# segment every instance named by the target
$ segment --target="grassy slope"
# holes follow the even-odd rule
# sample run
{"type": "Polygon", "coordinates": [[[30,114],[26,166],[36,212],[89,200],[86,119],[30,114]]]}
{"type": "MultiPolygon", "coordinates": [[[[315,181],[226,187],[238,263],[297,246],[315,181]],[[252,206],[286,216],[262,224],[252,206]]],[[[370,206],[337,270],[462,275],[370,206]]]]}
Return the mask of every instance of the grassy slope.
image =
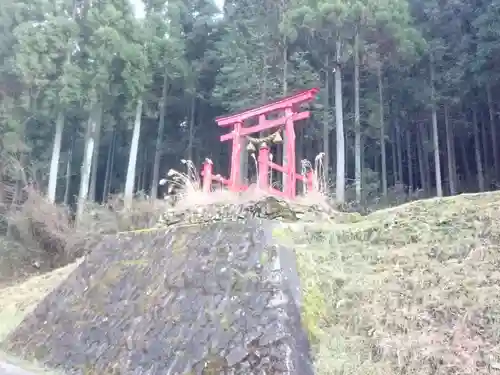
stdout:
{"type": "Polygon", "coordinates": [[[421,201],[374,213],[355,223],[345,224],[311,225],[307,230],[296,230],[295,242],[299,244],[298,253],[306,300],[304,318],[315,343],[317,374],[385,374],[500,374],[500,245],[500,192],[421,201]]]}
{"type": "MultiPolygon", "coordinates": [[[[500,374],[500,354],[496,345],[500,340],[500,276],[497,246],[500,240],[500,192],[415,202],[360,218],[342,215],[337,222],[294,226],[292,236],[296,245],[305,292],[304,322],[315,345],[317,374],[363,374],[500,374]],[[356,219],[354,223],[345,223],[346,218],[356,219]]],[[[0,291],[0,338],[17,325],[23,315],[70,272],[72,265],[55,272],[0,291]]]]}

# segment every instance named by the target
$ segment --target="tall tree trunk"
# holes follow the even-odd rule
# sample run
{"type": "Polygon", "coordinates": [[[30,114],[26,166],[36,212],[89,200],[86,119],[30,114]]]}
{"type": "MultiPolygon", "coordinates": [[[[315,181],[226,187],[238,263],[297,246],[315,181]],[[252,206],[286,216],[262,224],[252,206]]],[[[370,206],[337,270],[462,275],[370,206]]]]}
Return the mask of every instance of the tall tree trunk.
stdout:
{"type": "Polygon", "coordinates": [[[336,124],[336,156],[337,160],[336,173],[336,201],[343,204],[345,200],[345,140],[344,135],[343,112],[342,89],[342,74],[340,62],[341,42],[337,39],[336,48],[336,54],[337,62],[335,72],[335,102],[336,124]]]}
{"type": "Polygon", "coordinates": [[[499,167],[500,167],[498,151],[497,134],[495,118],[495,110],[494,105],[492,99],[491,88],[488,82],[486,87],[487,91],[487,96],[489,117],[491,132],[492,145],[492,149],[494,165],[495,178],[495,182],[497,182],[500,175],[499,167]]]}
{"type": "MultiPolygon", "coordinates": [[[[468,137],[464,139],[464,137],[459,137],[460,149],[461,156],[462,160],[462,164],[464,168],[464,178],[466,191],[472,178],[472,173],[470,169],[470,165],[469,163],[468,156],[466,148],[466,140],[468,140],[468,137]]],[[[464,190],[464,187],[462,187],[462,190],[464,190]]]]}
{"type": "Polygon", "coordinates": [[[455,138],[453,134],[451,136],[451,151],[452,149],[451,158],[452,162],[453,174],[454,180],[455,190],[458,191],[458,179],[457,172],[456,155],[456,151],[455,138]]]}
{"type": "Polygon", "coordinates": [[[145,174],[144,174],[146,167],[146,163],[147,165],[146,159],[147,155],[146,154],[147,148],[143,148],[145,149],[143,151],[139,153],[140,157],[140,162],[138,163],[139,169],[138,173],[137,174],[138,179],[137,186],[137,191],[143,193],[145,192],[144,185],[144,180],[145,174]]]}
{"type": "MultiPolygon", "coordinates": [[[[482,152],[483,150],[482,159],[483,165],[487,166],[491,165],[490,162],[489,151],[487,146],[488,142],[487,139],[488,133],[486,117],[483,111],[480,111],[480,131],[482,143],[482,152]]],[[[486,177],[488,177],[490,173],[487,173],[486,177]]]]}
{"type": "Polygon", "coordinates": [[[383,93],[382,68],[382,63],[379,63],[377,67],[378,86],[379,104],[379,120],[380,132],[379,138],[381,149],[381,170],[382,192],[384,198],[387,198],[388,183],[387,182],[387,162],[386,155],[385,132],[384,110],[383,93]]]}
{"type": "Polygon", "coordinates": [[[422,149],[422,161],[423,169],[425,176],[424,182],[425,184],[424,189],[428,196],[431,192],[432,186],[432,176],[430,163],[429,156],[429,132],[427,128],[425,123],[420,123],[418,129],[420,137],[420,141],[422,149]]]}
{"type": "Polygon", "coordinates": [[[328,53],[325,58],[325,93],[324,97],[323,120],[323,150],[325,153],[324,164],[324,168],[325,178],[328,185],[329,178],[329,174],[330,156],[331,156],[329,143],[330,131],[330,110],[329,106],[330,98],[330,81],[329,62],[329,58],[328,53]]]}
{"type": "Polygon", "coordinates": [[[448,181],[449,185],[450,195],[456,195],[456,173],[453,158],[454,153],[454,149],[452,143],[452,138],[453,136],[450,125],[449,120],[448,106],[445,103],[444,108],[444,116],[446,136],[447,157],[448,175],[448,181]]]}
{"type": "Polygon", "coordinates": [[[117,129],[113,128],[112,133],[112,137],[111,142],[108,148],[108,153],[106,162],[106,166],[105,177],[102,195],[103,197],[103,201],[106,202],[110,191],[110,186],[111,178],[113,167],[113,161],[115,149],[116,137],[116,130],[117,129]]]}
{"type": "Polygon", "coordinates": [[[102,120],[101,119],[97,125],[95,136],[95,141],[93,155],[93,160],[91,172],[91,177],[89,193],[89,200],[95,201],[96,190],[97,180],[97,176],[99,156],[100,142],[100,136],[102,124],[102,120]]]}
{"type": "Polygon", "coordinates": [[[66,165],[65,187],[64,200],[64,205],[67,206],[69,205],[70,191],[71,186],[72,168],[73,154],[73,150],[75,142],[75,136],[72,136],[71,139],[70,146],[68,150],[66,165]]]}
{"type": "MultiPolygon", "coordinates": [[[[329,157],[329,166],[330,172],[331,170],[334,175],[336,175],[336,152],[329,152],[329,155],[327,154],[329,157]]],[[[336,150],[336,133],[330,132],[329,137],[329,150],[332,151],[332,150],[336,150]]],[[[329,97],[331,103],[331,98],[335,98],[335,85],[331,85],[333,86],[333,92],[330,92],[329,97]]],[[[321,148],[318,148],[318,149],[316,155],[321,152],[321,148]]],[[[330,173],[329,175],[330,177],[332,175],[330,173]]],[[[318,143],[318,147],[319,147],[319,141],[318,143]]]]}
{"type": "Polygon", "coordinates": [[[361,136],[360,113],[360,81],[359,72],[360,68],[359,53],[359,34],[357,30],[356,31],[354,45],[354,116],[355,138],[354,146],[355,160],[355,182],[356,200],[359,204],[362,198],[361,194],[362,190],[362,181],[361,146],[361,136]]]}
{"type": "Polygon", "coordinates": [[[395,186],[399,179],[398,171],[397,166],[397,153],[396,146],[395,133],[395,129],[393,129],[393,135],[391,145],[392,162],[393,178],[393,186],[394,184],[395,186]]]}
{"type": "Polygon", "coordinates": [[[126,179],[124,197],[124,203],[126,208],[131,208],[133,200],[134,190],[134,184],[136,172],[137,154],[138,154],[139,142],[141,127],[142,108],[143,104],[142,98],[139,98],[136,106],[136,110],[135,119],[132,138],[129,157],[126,179]]]}
{"type": "MultiPolygon", "coordinates": [[[[28,156],[26,152],[21,151],[19,158],[19,164],[17,167],[16,180],[13,194],[10,206],[10,210],[15,210],[17,206],[21,205],[22,199],[22,190],[23,186],[26,186],[28,182],[26,177],[25,168],[27,165],[28,156]]],[[[6,233],[9,238],[12,236],[12,226],[10,222],[8,222],[7,229],[7,233],[6,233]]],[[[25,129],[22,130],[23,136],[22,138],[25,143],[26,140],[25,135],[25,129]]]]}
{"type": "MultiPolygon", "coordinates": [[[[193,94],[191,99],[189,119],[189,127],[188,148],[188,152],[187,159],[193,163],[194,157],[193,151],[194,135],[195,118],[196,104],[196,88],[193,88],[193,94]]],[[[193,181],[198,177],[192,175],[192,170],[188,167],[187,173],[190,180],[193,181]]]]}
{"type": "Polygon", "coordinates": [[[360,181],[361,179],[361,202],[363,202],[366,198],[362,188],[366,186],[366,182],[364,170],[365,160],[365,144],[366,140],[365,137],[361,136],[360,143],[360,163],[362,167],[361,170],[360,181]]]}
{"type": "Polygon", "coordinates": [[[481,146],[479,132],[479,127],[477,119],[477,110],[474,106],[473,111],[473,130],[474,142],[475,156],[477,172],[477,178],[479,191],[482,192],[485,190],[484,182],[483,165],[481,158],[481,146]]]}
{"type": "Polygon", "coordinates": [[[56,193],[58,176],[58,172],[62,139],[63,132],[64,126],[64,114],[62,110],[60,110],[57,116],[55,127],[55,132],[53,144],[52,153],[49,176],[48,194],[48,198],[49,202],[54,203],[56,199],[56,193]]]}
{"type": "Polygon", "coordinates": [[[99,152],[100,148],[102,121],[102,117],[97,126],[95,134],[95,141],[93,155],[93,160],[91,172],[91,176],[89,192],[89,200],[95,201],[97,181],[97,175],[99,163],[98,164],[99,158],[99,152]]]}
{"type": "Polygon", "coordinates": [[[407,154],[407,166],[408,170],[409,190],[412,193],[415,187],[414,183],[413,168],[413,162],[412,149],[413,145],[411,141],[411,134],[409,130],[406,130],[405,135],[407,154]]]}
{"type": "MultiPolygon", "coordinates": [[[[54,140],[50,167],[49,178],[48,194],[47,194],[49,202],[54,203],[56,198],[57,182],[61,147],[65,118],[64,110],[60,107],[56,119],[54,140]]],[[[71,61],[71,40],[66,47],[65,63],[69,65],[71,61]]],[[[77,1],[72,1],[72,12],[71,19],[74,20],[77,12],[77,1]]]]}
{"type": "Polygon", "coordinates": [[[101,117],[102,115],[102,104],[98,99],[92,106],[91,113],[88,120],[84,156],[81,168],[81,177],[76,218],[77,224],[81,219],[84,211],[88,196],[90,180],[90,176],[92,165],[95,140],[95,133],[101,117]]]}
{"type": "Polygon", "coordinates": [[[189,128],[188,149],[188,153],[187,158],[188,160],[193,161],[193,150],[194,132],[194,128],[196,104],[196,89],[193,89],[193,94],[191,99],[189,119],[189,128]]]}
{"type": "Polygon", "coordinates": [[[144,193],[146,193],[147,189],[146,188],[146,180],[148,172],[148,156],[149,158],[148,152],[148,148],[146,147],[145,146],[144,150],[142,162],[142,168],[141,179],[140,190],[144,193]]]}
{"type": "Polygon", "coordinates": [[[400,181],[398,182],[403,183],[403,157],[401,141],[401,131],[400,127],[399,120],[400,119],[396,118],[396,126],[395,124],[396,132],[396,147],[398,158],[398,174],[400,181]]]}
{"type": "Polygon", "coordinates": [[[433,147],[435,167],[435,175],[437,195],[439,197],[443,197],[442,181],[440,160],[439,147],[439,137],[437,121],[436,97],[435,90],[435,81],[434,62],[432,53],[431,52],[430,59],[431,96],[432,108],[432,123],[433,143],[433,147]]]}
{"type": "Polygon", "coordinates": [[[421,189],[426,193],[427,193],[427,184],[426,177],[425,168],[424,155],[425,157],[426,153],[424,150],[424,143],[422,137],[422,133],[419,128],[417,131],[417,143],[418,163],[420,178],[421,189]]]}
{"type": "Polygon", "coordinates": [[[136,168],[136,170],[134,182],[134,190],[136,194],[141,193],[141,183],[143,164],[143,153],[139,146],[137,155],[136,168]]]}
{"type": "Polygon", "coordinates": [[[159,122],[156,143],[153,166],[153,174],[151,190],[151,198],[156,199],[158,194],[159,176],[160,160],[162,151],[162,147],[165,124],[165,116],[166,108],[167,92],[168,80],[167,69],[165,69],[164,73],[162,91],[161,101],[159,105],[159,122]]]}

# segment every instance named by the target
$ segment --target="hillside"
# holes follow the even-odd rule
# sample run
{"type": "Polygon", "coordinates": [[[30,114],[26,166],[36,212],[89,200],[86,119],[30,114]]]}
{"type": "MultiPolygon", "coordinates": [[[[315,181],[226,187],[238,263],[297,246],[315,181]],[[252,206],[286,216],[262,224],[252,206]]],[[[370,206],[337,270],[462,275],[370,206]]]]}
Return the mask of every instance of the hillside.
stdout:
{"type": "Polygon", "coordinates": [[[306,321],[311,327],[316,340],[318,374],[500,374],[499,331],[500,273],[498,269],[500,228],[500,193],[488,193],[421,201],[374,213],[355,223],[311,226],[294,237],[301,261],[303,279],[307,280],[306,288],[308,312],[306,321]]]}
{"type": "MultiPolygon", "coordinates": [[[[303,321],[313,344],[317,374],[500,374],[500,355],[496,347],[499,340],[500,297],[497,244],[500,238],[500,193],[488,193],[419,201],[364,216],[340,214],[330,222],[288,224],[273,232],[276,237],[296,248],[303,289],[303,321]]],[[[74,265],[21,284],[0,290],[1,335],[10,331],[37,302],[68,275],[74,265]]]]}

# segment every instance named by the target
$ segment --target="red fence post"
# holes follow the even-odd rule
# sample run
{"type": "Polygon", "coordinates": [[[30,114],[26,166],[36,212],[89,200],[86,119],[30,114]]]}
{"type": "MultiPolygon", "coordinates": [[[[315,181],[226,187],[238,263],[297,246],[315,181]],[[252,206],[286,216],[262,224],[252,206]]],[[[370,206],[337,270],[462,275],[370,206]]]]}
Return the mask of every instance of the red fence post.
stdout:
{"type": "Polygon", "coordinates": [[[306,181],[307,193],[310,193],[314,191],[314,172],[310,170],[306,174],[306,181]]]}
{"type": "Polygon", "coordinates": [[[202,175],[203,178],[202,185],[203,192],[207,193],[211,192],[212,179],[213,173],[212,175],[213,164],[210,160],[206,160],[203,164],[202,175]]]}
{"type": "Polygon", "coordinates": [[[262,190],[268,190],[268,184],[269,180],[268,176],[269,168],[269,148],[266,143],[262,143],[259,150],[258,161],[259,170],[258,173],[258,187],[262,190]]]}

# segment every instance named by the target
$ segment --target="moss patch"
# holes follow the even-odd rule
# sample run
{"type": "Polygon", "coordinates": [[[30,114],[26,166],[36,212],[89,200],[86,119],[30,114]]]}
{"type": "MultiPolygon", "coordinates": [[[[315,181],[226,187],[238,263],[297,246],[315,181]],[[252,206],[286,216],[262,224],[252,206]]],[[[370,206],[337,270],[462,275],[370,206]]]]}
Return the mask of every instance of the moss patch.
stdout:
{"type": "Polygon", "coordinates": [[[320,340],[323,333],[322,327],[324,319],[326,318],[326,297],[322,289],[321,280],[315,276],[310,268],[310,252],[300,251],[301,243],[305,237],[302,232],[303,228],[301,225],[297,226],[283,225],[273,229],[273,237],[278,241],[286,245],[291,246],[296,249],[297,263],[298,270],[301,281],[301,295],[302,299],[301,312],[301,322],[307,333],[309,340],[314,344],[320,340]]]}

